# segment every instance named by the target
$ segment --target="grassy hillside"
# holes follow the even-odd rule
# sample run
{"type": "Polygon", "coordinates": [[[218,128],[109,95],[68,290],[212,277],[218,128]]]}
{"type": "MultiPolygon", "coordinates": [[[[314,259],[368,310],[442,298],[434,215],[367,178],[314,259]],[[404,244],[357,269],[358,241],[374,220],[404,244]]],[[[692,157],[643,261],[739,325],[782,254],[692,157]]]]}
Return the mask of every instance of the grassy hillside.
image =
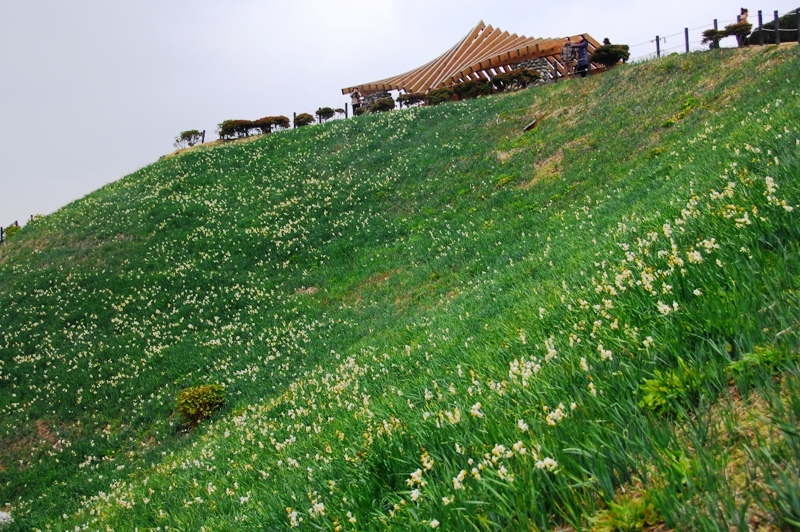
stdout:
{"type": "Polygon", "coordinates": [[[781,529],[800,523],[800,370],[798,364],[800,193],[800,49],[794,46],[698,53],[617,69],[603,76],[471,101],[339,121],[168,157],[23,228],[0,252],[0,502],[15,518],[7,530],[415,530],[509,530],[781,529]],[[224,383],[229,401],[221,412],[191,431],[174,412],[177,392],[200,383],[224,383]],[[541,119],[535,131],[520,133],[535,116],[541,119]]]}

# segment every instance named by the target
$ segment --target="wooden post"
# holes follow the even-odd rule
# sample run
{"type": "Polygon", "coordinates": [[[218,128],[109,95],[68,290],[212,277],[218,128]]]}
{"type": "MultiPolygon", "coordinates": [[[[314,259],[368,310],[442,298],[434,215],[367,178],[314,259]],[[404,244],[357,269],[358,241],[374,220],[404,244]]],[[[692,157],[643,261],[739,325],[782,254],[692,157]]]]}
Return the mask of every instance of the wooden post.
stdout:
{"type": "Polygon", "coordinates": [[[779,45],[781,41],[780,40],[779,14],[777,10],[774,11],[775,33],[775,44],[779,45]]]}
{"type": "Polygon", "coordinates": [[[345,103],[344,107],[345,111],[345,119],[349,118],[348,117],[348,103],[345,103]]]}
{"type": "Polygon", "coordinates": [[[202,132],[202,139],[203,140],[200,142],[204,144],[205,140],[205,136],[206,132],[204,129],[202,132]]]}
{"type": "Polygon", "coordinates": [[[1,245],[4,241],[4,230],[2,226],[0,226],[0,243],[1,245]]]}
{"type": "Polygon", "coordinates": [[[660,36],[657,35],[656,38],[656,47],[657,57],[659,57],[659,59],[661,55],[660,50],[660,36]]]}
{"type": "Polygon", "coordinates": [[[296,119],[297,115],[296,112],[294,112],[293,117],[294,117],[293,124],[293,128],[296,128],[296,119]]]}
{"type": "Polygon", "coordinates": [[[796,22],[797,38],[798,44],[800,44],[800,8],[796,8],[795,13],[796,18],[796,22]]]}
{"type": "Polygon", "coordinates": [[[686,53],[689,53],[690,49],[689,34],[689,29],[687,28],[685,28],[685,43],[686,53]]]}
{"type": "Polygon", "coordinates": [[[764,40],[763,19],[762,12],[760,9],[758,12],[759,40],[759,43],[762,47],[764,44],[764,40]]]}
{"type": "Polygon", "coordinates": [[[714,19],[714,29],[717,30],[718,30],[718,23],[717,19],[714,19]]]}

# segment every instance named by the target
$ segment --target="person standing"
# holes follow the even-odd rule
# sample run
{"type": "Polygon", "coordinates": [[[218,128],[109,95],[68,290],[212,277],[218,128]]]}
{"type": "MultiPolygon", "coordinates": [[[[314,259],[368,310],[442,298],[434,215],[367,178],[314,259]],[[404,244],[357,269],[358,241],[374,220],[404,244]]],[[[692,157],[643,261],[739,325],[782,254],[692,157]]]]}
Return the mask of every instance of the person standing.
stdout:
{"type": "Polygon", "coordinates": [[[581,40],[577,44],[573,44],[572,47],[577,57],[577,66],[575,72],[580,74],[583,79],[588,75],[590,61],[589,60],[588,42],[584,36],[581,36],[581,40]]]}
{"type": "Polygon", "coordinates": [[[748,21],[749,12],[747,8],[740,8],[740,14],[737,18],[737,23],[732,27],[737,29],[735,34],[737,41],[738,47],[746,46],[747,42],[747,36],[752,28],[752,25],[748,21]]]}
{"type": "Polygon", "coordinates": [[[563,45],[561,51],[561,59],[564,64],[567,77],[568,76],[574,75],[575,55],[572,43],[570,37],[566,37],[563,45]]]}
{"type": "Polygon", "coordinates": [[[351,93],[351,103],[353,111],[361,107],[361,100],[362,96],[356,87],[351,93]]]}

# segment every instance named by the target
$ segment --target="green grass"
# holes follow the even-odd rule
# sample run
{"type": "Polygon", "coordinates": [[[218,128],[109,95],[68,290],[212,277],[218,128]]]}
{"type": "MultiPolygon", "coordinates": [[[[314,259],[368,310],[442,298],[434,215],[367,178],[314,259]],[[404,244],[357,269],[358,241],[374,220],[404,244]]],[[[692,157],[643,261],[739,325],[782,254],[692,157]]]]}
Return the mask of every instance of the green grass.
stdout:
{"type": "Polygon", "coordinates": [[[336,121],[241,142],[198,148],[164,159],[25,227],[0,250],[0,503],[15,516],[9,530],[271,530],[291,528],[334,530],[411,529],[480,530],[640,530],[653,524],[679,530],[778,529],[797,525],[800,472],[798,333],[800,276],[797,176],[800,172],[800,53],[795,46],[691,54],[613,70],[603,76],[464,102],[336,121]],[[227,401],[222,410],[190,431],[176,413],[176,395],[186,387],[224,383],[227,401]],[[525,135],[520,130],[536,116],[540,126],[525,135]]]}

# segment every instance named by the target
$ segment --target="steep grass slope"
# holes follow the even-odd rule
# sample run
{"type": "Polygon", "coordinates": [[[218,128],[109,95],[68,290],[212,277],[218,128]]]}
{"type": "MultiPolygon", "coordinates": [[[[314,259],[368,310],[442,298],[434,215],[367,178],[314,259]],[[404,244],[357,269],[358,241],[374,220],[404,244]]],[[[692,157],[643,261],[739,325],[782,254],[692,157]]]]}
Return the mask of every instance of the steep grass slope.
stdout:
{"type": "Polygon", "coordinates": [[[797,351],[800,134],[800,53],[796,47],[701,53],[619,68],[600,77],[471,101],[341,121],[185,153],[161,160],[25,228],[0,252],[0,501],[15,515],[10,530],[190,530],[369,529],[522,530],[555,529],[640,530],[647,526],[698,529],[789,527],[799,519],[800,450],[797,351]],[[212,419],[189,433],[174,413],[176,392],[192,384],[224,382],[229,403],[212,419]],[[535,116],[541,119],[533,133],[519,132],[535,116]]]}

